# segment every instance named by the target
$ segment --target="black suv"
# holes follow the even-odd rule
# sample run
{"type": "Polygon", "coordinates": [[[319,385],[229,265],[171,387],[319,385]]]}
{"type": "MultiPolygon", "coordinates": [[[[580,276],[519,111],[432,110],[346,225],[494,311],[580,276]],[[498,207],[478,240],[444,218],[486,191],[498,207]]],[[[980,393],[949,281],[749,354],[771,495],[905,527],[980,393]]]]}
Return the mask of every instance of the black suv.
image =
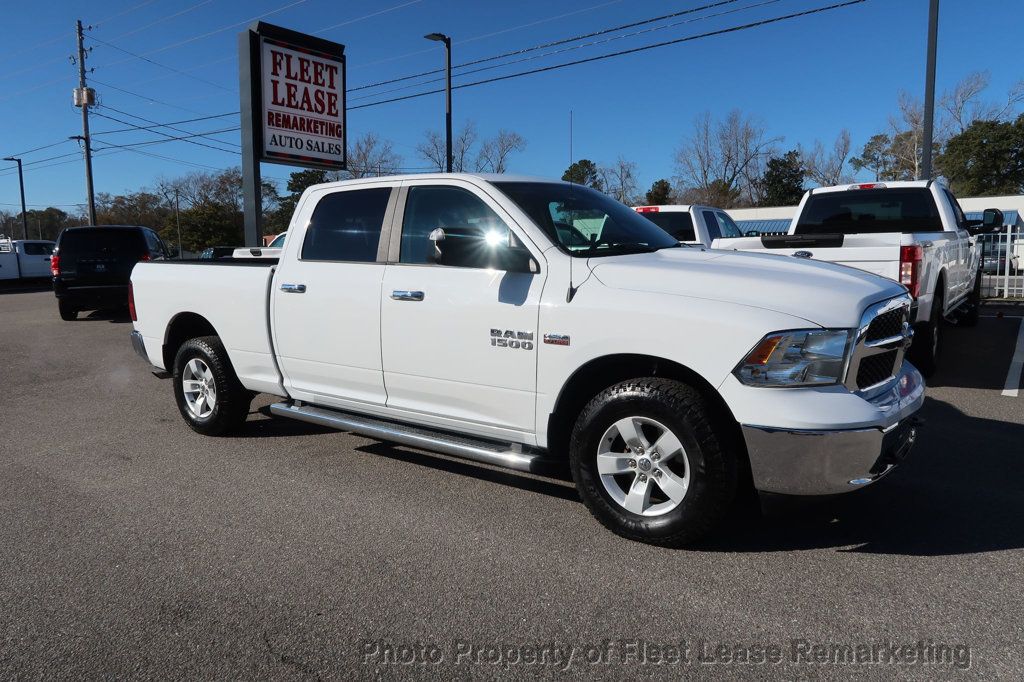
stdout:
{"type": "Polygon", "coordinates": [[[74,320],[81,310],[121,309],[128,307],[130,274],[136,262],[169,258],[168,251],[154,230],[140,226],[90,226],[64,229],[59,237],[51,261],[54,291],[58,302],[60,316],[64,320],[74,320]]]}

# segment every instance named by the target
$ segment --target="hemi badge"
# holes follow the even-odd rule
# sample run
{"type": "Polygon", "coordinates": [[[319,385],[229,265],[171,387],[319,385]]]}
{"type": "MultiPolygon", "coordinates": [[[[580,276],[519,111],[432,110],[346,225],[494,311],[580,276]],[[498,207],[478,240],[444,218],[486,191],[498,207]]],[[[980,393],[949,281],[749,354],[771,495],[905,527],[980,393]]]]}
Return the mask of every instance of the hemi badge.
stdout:
{"type": "Polygon", "coordinates": [[[544,334],[543,341],[546,344],[565,346],[570,345],[570,338],[568,335],[558,334],[544,334]]]}

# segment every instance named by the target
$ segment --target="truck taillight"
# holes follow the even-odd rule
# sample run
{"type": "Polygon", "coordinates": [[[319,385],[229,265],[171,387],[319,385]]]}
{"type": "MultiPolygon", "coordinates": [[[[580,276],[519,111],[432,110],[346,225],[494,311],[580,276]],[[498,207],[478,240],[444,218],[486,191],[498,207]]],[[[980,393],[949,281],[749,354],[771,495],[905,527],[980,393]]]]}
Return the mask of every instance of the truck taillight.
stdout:
{"type": "Polygon", "coordinates": [[[888,187],[883,183],[863,183],[851,185],[846,189],[851,190],[879,189],[885,189],[888,187]]]}
{"type": "Polygon", "coordinates": [[[60,257],[55,252],[50,259],[51,271],[51,275],[55,277],[61,275],[60,266],[60,257]]]}
{"type": "Polygon", "coordinates": [[[133,286],[131,282],[129,282],[128,295],[128,306],[130,315],[132,322],[137,321],[137,316],[134,298],[133,286]]]}
{"type": "Polygon", "coordinates": [[[639,207],[634,210],[640,213],[644,213],[659,212],[661,207],[655,206],[642,206],[644,207],[639,207]]]}
{"type": "Polygon", "coordinates": [[[151,256],[149,252],[147,251],[143,253],[140,259],[140,260],[144,262],[147,262],[151,260],[151,256]]]}
{"type": "Polygon", "coordinates": [[[912,297],[917,298],[920,292],[920,277],[921,263],[923,259],[923,247],[919,245],[912,245],[910,246],[902,246],[900,253],[900,283],[907,287],[912,297]]]}

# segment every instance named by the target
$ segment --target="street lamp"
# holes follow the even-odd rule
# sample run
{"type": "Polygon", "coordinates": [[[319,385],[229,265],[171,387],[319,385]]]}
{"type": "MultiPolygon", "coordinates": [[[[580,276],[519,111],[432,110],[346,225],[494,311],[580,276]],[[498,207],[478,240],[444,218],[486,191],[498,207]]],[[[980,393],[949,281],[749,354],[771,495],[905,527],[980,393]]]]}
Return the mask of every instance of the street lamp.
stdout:
{"type": "Polygon", "coordinates": [[[424,36],[427,40],[442,42],[444,43],[446,54],[446,169],[448,173],[452,172],[453,161],[452,144],[452,101],[451,94],[452,90],[451,81],[451,38],[445,34],[439,33],[431,33],[424,36]]]}
{"type": "Polygon", "coordinates": [[[16,162],[18,167],[22,213],[23,231],[23,239],[28,239],[27,220],[27,216],[25,200],[24,183],[22,169],[22,161],[20,158],[12,157],[4,157],[4,159],[2,160],[16,162]]]}

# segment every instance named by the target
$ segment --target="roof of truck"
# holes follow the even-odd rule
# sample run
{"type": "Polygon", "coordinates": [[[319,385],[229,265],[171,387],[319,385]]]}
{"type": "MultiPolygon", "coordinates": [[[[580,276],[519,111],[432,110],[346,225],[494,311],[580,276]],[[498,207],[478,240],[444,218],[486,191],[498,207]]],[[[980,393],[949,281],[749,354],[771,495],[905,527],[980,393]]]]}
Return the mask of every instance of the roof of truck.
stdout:
{"type": "Polygon", "coordinates": [[[511,174],[477,173],[422,173],[420,174],[413,174],[378,176],[323,183],[311,186],[311,188],[330,188],[382,182],[393,182],[419,180],[447,180],[458,179],[470,181],[482,181],[490,183],[499,182],[538,182],[562,184],[569,184],[561,180],[535,176],[511,174]]]}
{"type": "Polygon", "coordinates": [[[936,180],[915,180],[913,181],[879,181],[863,183],[848,183],[832,186],[812,188],[809,192],[813,194],[831,192],[846,191],[852,189],[890,189],[913,188],[926,188],[936,180]]]}

